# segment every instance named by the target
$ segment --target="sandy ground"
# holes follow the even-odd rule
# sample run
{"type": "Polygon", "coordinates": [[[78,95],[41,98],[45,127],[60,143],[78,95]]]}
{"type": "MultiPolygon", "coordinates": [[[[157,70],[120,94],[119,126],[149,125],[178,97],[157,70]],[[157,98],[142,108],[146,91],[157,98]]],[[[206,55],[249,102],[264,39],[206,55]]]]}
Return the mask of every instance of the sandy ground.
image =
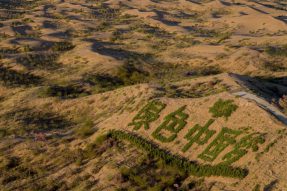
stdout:
{"type": "MultiPolygon", "coordinates": [[[[38,166],[44,165],[48,172],[45,178],[63,180],[68,184],[80,178],[84,179],[87,174],[95,179],[93,188],[103,190],[113,190],[121,184],[119,171],[112,163],[126,160],[131,162],[140,155],[136,149],[128,148],[125,154],[112,150],[99,158],[94,159],[79,167],[62,159],[75,157],[77,151],[95,140],[98,135],[111,129],[118,129],[135,132],[147,139],[159,144],[162,148],[202,164],[215,165],[221,163],[224,155],[231,151],[232,147],[228,147],[212,162],[203,160],[199,156],[224,127],[237,131],[248,128],[249,133],[256,133],[264,135],[265,141],[256,152],[250,151],[232,165],[249,169],[249,175],[242,180],[219,177],[204,178],[204,184],[212,185],[210,189],[214,191],[250,191],[257,185],[265,191],[283,191],[287,190],[286,141],[286,117],[283,110],[278,104],[280,97],[287,94],[286,84],[287,58],[285,53],[267,52],[271,48],[283,48],[287,43],[287,5],[284,1],[210,0],[201,1],[193,0],[111,0],[104,1],[82,0],[42,0],[19,5],[10,2],[13,7],[7,8],[8,3],[0,0],[0,129],[9,129],[10,135],[0,140],[1,150],[1,157],[18,156],[28,164],[38,166]],[[205,145],[194,145],[185,153],[180,150],[187,142],[185,136],[190,128],[198,124],[202,126],[213,117],[209,110],[219,99],[234,101],[238,108],[229,118],[216,118],[210,129],[216,133],[205,145]],[[164,117],[186,104],[185,112],[189,115],[186,126],[178,133],[175,142],[163,143],[153,137],[152,133],[164,121],[164,117]],[[143,106],[153,99],[157,99],[167,105],[158,119],[152,123],[150,129],[134,131],[128,125],[143,106]],[[55,124],[63,124],[60,129],[46,130],[45,135],[57,137],[46,143],[33,142],[33,135],[26,132],[30,124],[36,132],[42,121],[48,121],[48,129],[55,124]],[[88,118],[93,124],[92,129],[98,131],[86,138],[78,138],[74,134],[88,118]],[[64,98],[59,90],[44,92],[45,87],[66,87],[65,92],[72,97],[64,98]],[[96,173],[93,165],[103,166],[96,173]],[[110,159],[111,163],[101,165],[101,162],[110,159]],[[65,127],[66,120],[69,125],[65,127]]],[[[21,178],[3,185],[5,190],[25,190],[35,179],[21,178]]],[[[3,174],[1,181],[7,176],[3,174]]]]}

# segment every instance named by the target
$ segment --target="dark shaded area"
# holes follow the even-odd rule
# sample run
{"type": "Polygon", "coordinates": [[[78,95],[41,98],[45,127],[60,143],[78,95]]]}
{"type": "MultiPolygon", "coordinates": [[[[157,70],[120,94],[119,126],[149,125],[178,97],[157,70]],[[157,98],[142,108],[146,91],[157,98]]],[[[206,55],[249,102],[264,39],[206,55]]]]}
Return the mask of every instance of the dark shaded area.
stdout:
{"type": "Polygon", "coordinates": [[[265,52],[270,55],[273,56],[286,56],[287,58],[287,45],[283,45],[285,46],[270,46],[266,48],[265,52]]]}
{"type": "Polygon", "coordinates": [[[91,94],[89,91],[85,90],[82,86],[78,85],[69,85],[65,86],[55,85],[50,85],[52,86],[45,87],[40,90],[39,95],[42,97],[58,97],[62,99],[72,99],[81,97],[86,96],[91,94]]]}
{"type": "Polygon", "coordinates": [[[27,54],[23,56],[20,56],[16,59],[18,63],[24,66],[28,69],[30,70],[37,69],[52,70],[57,69],[61,67],[61,64],[57,62],[59,55],[54,53],[37,53],[35,54],[27,54]]]}
{"type": "Polygon", "coordinates": [[[263,14],[269,14],[269,13],[259,9],[253,6],[247,6],[250,8],[263,14]]]}
{"type": "Polygon", "coordinates": [[[259,4],[268,8],[281,10],[285,10],[286,12],[287,9],[286,4],[282,4],[278,3],[277,5],[268,4],[264,3],[261,2],[263,1],[256,0],[252,0],[255,2],[259,4]]]}
{"type": "Polygon", "coordinates": [[[19,131],[23,131],[27,133],[31,132],[40,131],[49,131],[57,129],[64,129],[72,125],[72,123],[63,118],[63,117],[50,112],[43,112],[25,108],[26,109],[22,109],[10,112],[1,117],[3,117],[9,121],[10,120],[11,120],[17,123],[21,126],[21,129],[9,129],[9,131],[15,131],[15,135],[19,131]]]}
{"type": "Polygon", "coordinates": [[[155,10],[156,9],[152,10],[154,12],[158,15],[153,17],[152,18],[161,22],[169,26],[176,26],[181,22],[174,21],[170,21],[165,19],[165,16],[167,13],[163,11],[155,10]]]}
{"type": "Polygon", "coordinates": [[[274,18],[281,20],[279,21],[282,21],[287,24],[287,16],[279,16],[277,17],[274,18]]]}
{"type": "Polygon", "coordinates": [[[113,76],[108,74],[86,74],[85,76],[84,74],[83,82],[86,83],[91,86],[96,86],[101,89],[98,91],[107,91],[115,89],[123,85],[124,85],[124,81],[118,77],[117,76],[113,76]]]}
{"type": "Polygon", "coordinates": [[[12,26],[12,30],[17,34],[24,35],[29,35],[29,31],[32,31],[32,27],[27,25],[24,25],[20,26],[12,26]]]}
{"type": "Polygon", "coordinates": [[[0,0],[0,8],[3,9],[9,9],[26,8],[30,8],[36,5],[37,5],[37,3],[41,0],[35,0],[31,1],[27,0],[0,0]]]}
{"type": "Polygon", "coordinates": [[[26,86],[24,87],[35,86],[39,85],[44,81],[39,77],[29,73],[19,72],[6,67],[0,66],[0,81],[2,84],[3,85],[9,87],[13,87],[26,86]]]}
{"type": "Polygon", "coordinates": [[[260,97],[262,97],[270,102],[270,103],[275,101],[276,103],[283,95],[287,95],[287,77],[274,78],[274,77],[252,77],[235,74],[231,74],[231,75],[239,78],[244,80],[244,84],[243,85],[247,87],[255,93],[260,97]]]}
{"type": "MultiPolygon", "coordinates": [[[[159,190],[177,190],[177,187],[181,187],[184,181],[188,176],[187,174],[180,171],[170,166],[164,164],[164,162],[157,158],[151,156],[147,156],[147,158],[135,166],[131,168],[123,168],[125,167],[120,168],[121,174],[123,179],[123,183],[128,182],[132,185],[129,185],[134,188],[139,188],[144,190],[152,188],[159,190]]],[[[192,188],[196,188],[195,184],[192,188]]],[[[185,190],[184,188],[180,190],[185,190]]]]}
{"type": "Polygon", "coordinates": [[[50,17],[52,17],[50,13],[49,14],[50,9],[55,10],[56,8],[56,6],[54,5],[48,4],[43,6],[44,17],[52,18],[50,17]]]}
{"type": "Polygon", "coordinates": [[[73,38],[75,34],[75,30],[73,29],[67,29],[69,30],[57,32],[49,34],[49,36],[59,38],[65,39],[65,40],[73,38]]]}
{"type": "Polygon", "coordinates": [[[187,0],[187,1],[200,5],[201,4],[200,0],[187,0]]]}
{"type": "Polygon", "coordinates": [[[224,5],[227,6],[231,6],[232,4],[232,3],[221,0],[220,2],[224,5]]]}
{"type": "Polygon", "coordinates": [[[43,25],[43,28],[53,29],[57,29],[58,28],[58,24],[52,21],[45,20],[45,22],[44,20],[42,27],[43,25]]]}
{"type": "Polygon", "coordinates": [[[151,54],[144,54],[132,51],[127,50],[120,48],[116,47],[118,46],[118,44],[106,42],[102,42],[94,39],[85,39],[85,41],[93,43],[92,44],[92,49],[93,51],[102,55],[109,56],[118,60],[132,60],[140,62],[144,61],[145,62],[150,61],[148,62],[153,63],[152,59],[153,60],[154,60],[151,54]]]}
{"type": "Polygon", "coordinates": [[[275,180],[273,181],[269,184],[264,187],[264,191],[270,191],[274,190],[275,187],[278,182],[278,180],[275,180]]]}

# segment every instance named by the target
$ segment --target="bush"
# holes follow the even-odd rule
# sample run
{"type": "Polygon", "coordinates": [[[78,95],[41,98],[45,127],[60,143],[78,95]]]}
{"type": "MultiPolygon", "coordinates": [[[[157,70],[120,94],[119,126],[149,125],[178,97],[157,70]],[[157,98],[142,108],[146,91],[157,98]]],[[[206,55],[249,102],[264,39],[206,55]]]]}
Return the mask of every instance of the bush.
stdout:
{"type": "Polygon", "coordinates": [[[117,74],[118,77],[123,81],[125,85],[133,85],[138,83],[142,83],[147,81],[147,77],[149,77],[149,73],[145,71],[141,70],[137,68],[132,64],[125,64],[124,66],[120,68],[117,74]]]}
{"type": "Polygon", "coordinates": [[[232,113],[237,110],[238,106],[234,104],[233,105],[233,100],[225,100],[219,99],[210,109],[209,107],[209,112],[212,113],[212,116],[217,118],[220,117],[225,117],[226,119],[231,116],[232,113]]]}
{"type": "Polygon", "coordinates": [[[92,120],[86,120],[81,126],[81,127],[76,129],[76,131],[77,135],[78,135],[82,138],[83,138],[87,137],[91,135],[95,132],[94,128],[93,130],[94,124],[92,120]]]}

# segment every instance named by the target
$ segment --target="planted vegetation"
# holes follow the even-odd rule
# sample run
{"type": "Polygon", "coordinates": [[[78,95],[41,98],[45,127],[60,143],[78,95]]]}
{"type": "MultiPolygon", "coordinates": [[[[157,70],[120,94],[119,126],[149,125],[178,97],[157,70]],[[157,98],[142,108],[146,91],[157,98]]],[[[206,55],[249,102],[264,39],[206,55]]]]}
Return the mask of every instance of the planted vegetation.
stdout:
{"type": "Polygon", "coordinates": [[[199,126],[201,125],[197,124],[192,128],[191,128],[185,136],[184,138],[189,141],[182,149],[183,152],[185,152],[195,143],[199,145],[203,145],[207,143],[209,140],[216,132],[215,130],[208,130],[209,126],[213,124],[214,120],[210,120],[203,126],[199,126]]]}
{"type": "Polygon", "coordinates": [[[157,145],[148,141],[137,135],[116,130],[109,131],[109,136],[116,139],[122,140],[126,140],[133,144],[149,153],[151,156],[159,158],[163,160],[166,164],[170,165],[175,166],[184,172],[197,176],[220,176],[238,178],[244,178],[248,174],[248,170],[238,168],[234,168],[230,166],[222,165],[210,166],[212,165],[201,165],[190,161],[178,155],[174,155],[162,149],[157,145]]]}
{"type": "Polygon", "coordinates": [[[131,123],[129,123],[129,126],[133,126],[134,127],[133,130],[138,130],[143,126],[145,130],[149,129],[150,127],[150,123],[156,120],[160,117],[160,113],[166,106],[167,105],[157,100],[153,100],[143,107],[133,119],[131,123]]]}
{"type": "Polygon", "coordinates": [[[238,106],[234,104],[234,101],[232,100],[225,100],[219,99],[210,109],[209,107],[209,112],[212,113],[213,117],[225,117],[226,119],[231,116],[232,113],[237,110],[238,106]]]}
{"type": "Polygon", "coordinates": [[[170,142],[174,141],[177,137],[177,135],[185,126],[187,124],[186,119],[187,119],[189,115],[184,112],[186,106],[182,106],[182,107],[166,116],[161,124],[152,134],[153,137],[158,140],[164,143],[170,142]],[[164,135],[163,133],[164,131],[168,131],[169,132],[169,136],[164,135]]]}
{"type": "Polygon", "coordinates": [[[253,133],[248,135],[247,135],[242,138],[241,139],[240,141],[236,143],[233,150],[225,155],[223,158],[224,162],[221,164],[225,164],[229,165],[238,160],[249,152],[247,151],[250,150],[253,152],[255,152],[259,150],[259,144],[263,144],[265,141],[265,139],[263,135],[261,134],[253,133]]]}

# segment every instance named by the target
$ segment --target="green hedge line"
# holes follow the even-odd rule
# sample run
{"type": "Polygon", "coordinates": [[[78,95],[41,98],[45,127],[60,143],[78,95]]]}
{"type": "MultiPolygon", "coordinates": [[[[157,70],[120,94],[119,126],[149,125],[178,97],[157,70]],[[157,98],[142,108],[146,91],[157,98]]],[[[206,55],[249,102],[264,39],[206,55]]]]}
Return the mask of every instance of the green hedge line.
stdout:
{"type": "Polygon", "coordinates": [[[214,165],[216,166],[198,164],[198,163],[189,160],[181,156],[172,154],[166,150],[162,149],[156,144],[149,141],[133,133],[130,133],[119,130],[111,130],[108,134],[108,136],[119,140],[126,140],[138,147],[146,151],[154,157],[158,157],[164,160],[166,164],[175,166],[179,168],[179,169],[192,175],[203,177],[214,176],[219,176],[237,178],[241,179],[248,175],[248,169],[236,168],[225,165],[214,165]]]}

